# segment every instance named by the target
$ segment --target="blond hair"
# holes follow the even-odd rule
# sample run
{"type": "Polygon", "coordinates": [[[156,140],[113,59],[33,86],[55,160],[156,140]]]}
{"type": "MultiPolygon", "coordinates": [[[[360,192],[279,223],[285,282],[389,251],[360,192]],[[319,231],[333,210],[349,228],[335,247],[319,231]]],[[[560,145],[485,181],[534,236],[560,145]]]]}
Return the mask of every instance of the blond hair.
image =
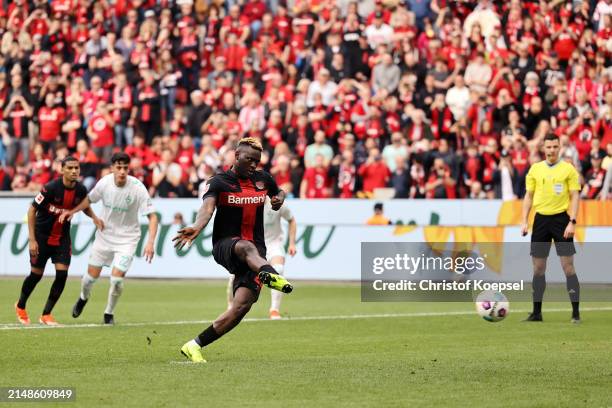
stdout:
{"type": "Polygon", "coordinates": [[[249,146],[252,148],[261,152],[263,151],[263,148],[261,143],[259,139],[254,137],[246,137],[241,139],[240,139],[238,143],[238,147],[243,146],[249,146]]]}

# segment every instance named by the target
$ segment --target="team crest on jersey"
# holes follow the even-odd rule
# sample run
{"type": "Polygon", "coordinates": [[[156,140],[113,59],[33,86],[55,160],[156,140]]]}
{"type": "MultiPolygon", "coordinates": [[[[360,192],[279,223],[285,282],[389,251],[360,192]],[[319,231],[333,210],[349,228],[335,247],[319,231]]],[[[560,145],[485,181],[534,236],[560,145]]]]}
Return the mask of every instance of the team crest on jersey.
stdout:
{"type": "Polygon", "coordinates": [[[40,193],[35,197],[35,201],[37,204],[41,204],[44,200],[44,195],[41,193],[40,193]]]}
{"type": "Polygon", "coordinates": [[[263,190],[265,187],[265,185],[263,181],[257,181],[255,184],[256,189],[261,190],[263,190]]]}
{"type": "Polygon", "coordinates": [[[132,200],[131,196],[127,196],[126,199],[126,204],[129,205],[131,204],[133,200],[132,200]]]}

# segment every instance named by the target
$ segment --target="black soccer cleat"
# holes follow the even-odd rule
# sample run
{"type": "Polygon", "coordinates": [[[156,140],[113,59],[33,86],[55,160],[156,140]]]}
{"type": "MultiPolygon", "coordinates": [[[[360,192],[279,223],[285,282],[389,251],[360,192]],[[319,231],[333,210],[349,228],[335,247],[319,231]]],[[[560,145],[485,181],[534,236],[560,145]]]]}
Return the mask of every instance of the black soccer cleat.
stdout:
{"type": "Polygon", "coordinates": [[[114,315],[113,314],[109,314],[105,313],[104,316],[104,324],[109,325],[114,325],[115,323],[114,319],[114,315]]]}
{"type": "Polygon", "coordinates": [[[84,300],[79,297],[72,310],[72,318],[76,318],[80,316],[88,300],[84,300]]]}
{"type": "Polygon", "coordinates": [[[540,313],[530,313],[527,318],[522,321],[527,322],[541,322],[543,321],[542,314],[540,313]]]}

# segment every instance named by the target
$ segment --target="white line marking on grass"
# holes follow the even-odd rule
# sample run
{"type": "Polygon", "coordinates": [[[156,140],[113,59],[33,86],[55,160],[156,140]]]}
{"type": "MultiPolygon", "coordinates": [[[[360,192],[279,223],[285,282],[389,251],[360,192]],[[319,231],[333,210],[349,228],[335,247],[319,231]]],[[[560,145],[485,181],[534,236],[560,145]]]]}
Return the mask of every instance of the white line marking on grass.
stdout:
{"type": "MultiPolygon", "coordinates": [[[[368,314],[340,315],[318,316],[305,316],[289,317],[278,320],[271,320],[267,318],[248,318],[242,320],[245,322],[264,322],[287,321],[312,321],[335,320],[367,319],[374,318],[408,318],[476,315],[475,311],[469,311],[426,312],[394,313],[368,314]]],[[[69,324],[57,326],[35,325],[25,326],[18,324],[4,324],[0,325],[0,330],[20,330],[43,329],[69,329],[88,328],[113,327],[105,324],[87,323],[89,324],[69,324]]],[[[183,325],[200,324],[209,324],[212,320],[182,320],[177,321],[130,322],[117,324],[118,327],[134,327],[157,326],[183,325]]],[[[612,311],[612,307],[594,307],[592,308],[581,308],[581,311],[612,311]]],[[[570,308],[557,308],[553,309],[545,309],[544,313],[559,312],[571,312],[570,308]]],[[[527,313],[532,310],[523,309],[521,310],[514,310],[510,313],[527,313]]]]}

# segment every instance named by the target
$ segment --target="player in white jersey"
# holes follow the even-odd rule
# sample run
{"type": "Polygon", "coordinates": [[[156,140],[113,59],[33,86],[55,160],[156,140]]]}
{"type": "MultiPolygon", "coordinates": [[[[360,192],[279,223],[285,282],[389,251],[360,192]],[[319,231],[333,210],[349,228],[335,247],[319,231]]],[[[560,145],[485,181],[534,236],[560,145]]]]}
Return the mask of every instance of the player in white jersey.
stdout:
{"type": "Polygon", "coordinates": [[[149,220],[148,240],[144,248],[144,259],[150,263],[154,255],[154,247],[158,226],[158,219],[152,204],[152,201],[146,188],[138,179],[128,175],[130,157],[124,152],[114,153],[111,159],[112,173],[99,180],[86,199],[63,217],[69,218],[79,211],[88,207],[90,203],[102,202],[101,218],[103,222],[103,228],[97,231],[90,256],[88,268],[82,279],[80,296],[73,308],[72,314],[74,318],[79,316],[88,300],[93,286],[105,266],[112,267],[108,300],[104,315],[104,324],[114,324],[114,309],[123,290],[123,280],[132,263],[141,235],[139,215],[146,215],[149,220]]]}
{"type": "MultiPolygon", "coordinates": [[[[285,202],[277,212],[273,210],[271,204],[270,199],[266,198],[264,209],[264,234],[266,249],[266,259],[271,265],[280,275],[284,275],[285,255],[285,237],[281,223],[281,218],[288,222],[289,245],[287,249],[288,254],[292,256],[296,255],[296,239],[297,223],[292,213],[285,202]]],[[[283,293],[279,291],[271,291],[271,304],[269,312],[270,319],[275,320],[281,319],[280,308],[283,293]]],[[[234,275],[230,275],[228,287],[228,303],[231,304],[232,290],[232,286],[234,275]]]]}

